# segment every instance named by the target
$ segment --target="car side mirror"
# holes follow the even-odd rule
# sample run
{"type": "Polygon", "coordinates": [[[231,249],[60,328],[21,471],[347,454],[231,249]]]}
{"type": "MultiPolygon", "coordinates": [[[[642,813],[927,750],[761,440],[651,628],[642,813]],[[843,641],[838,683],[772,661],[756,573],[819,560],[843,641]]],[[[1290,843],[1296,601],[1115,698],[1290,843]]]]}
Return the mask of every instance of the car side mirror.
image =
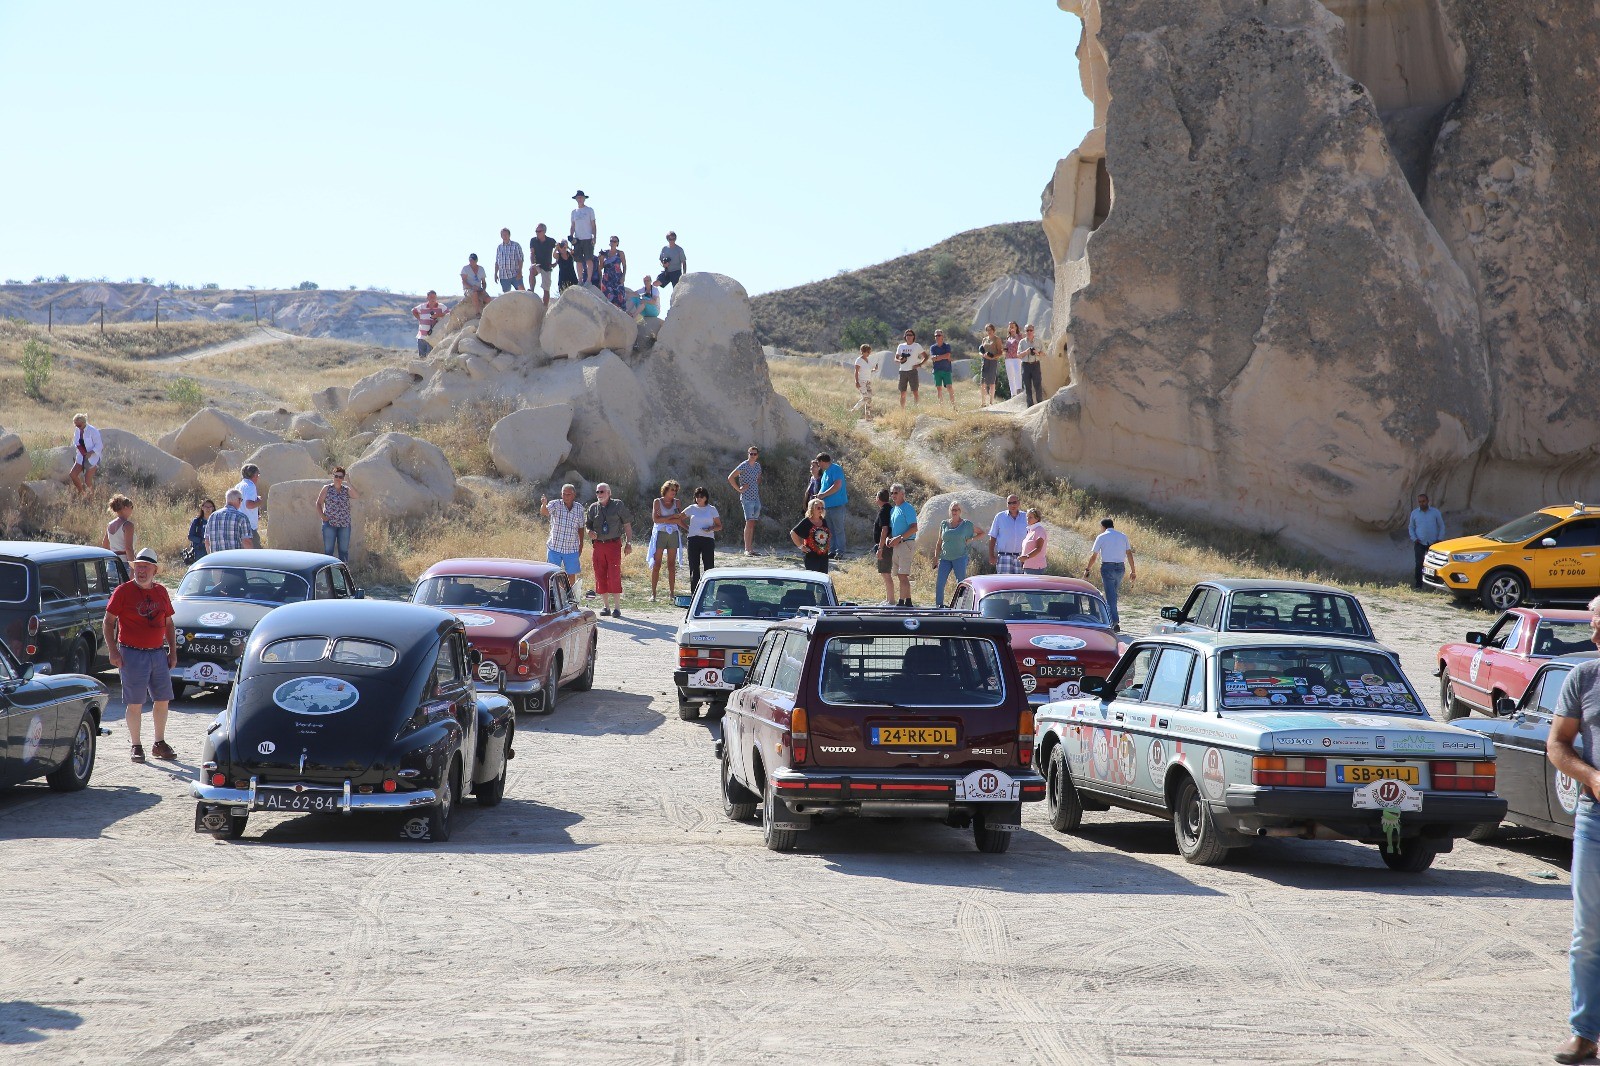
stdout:
{"type": "Polygon", "coordinates": [[[484,660],[484,655],[482,651],[475,647],[469,648],[469,661],[474,669],[480,665],[484,660]]]}
{"type": "Polygon", "coordinates": [[[52,667],[47,663],[30,663],[25,666],[22,675],[23,679],[30,680],[35,677],[50,675],[53,673],[52,667]]]}
{"type": "Polygon", "coordinates": [[[744,667],[733,666],[725,668],[722,675],[724,680],[728,682],[735,688],[741,688],[748,678],[748,670],[744,667]]]}
{"type": "Polygon", "coordinates": [[[688,595],[679,595],[675,597],[674,602],[676,607],[687,610],[691,604],[691,597],[688,595]]]}
{"type": "Polygon", "coordinates": [[[365,599],[365,594],[363,589],[355,588],[352,594],[352,598],[357,599],[365,599]]]}
{"type": "Polygon", "coordinates": [[[1487,644],[1487,635],[1483,632],[1472,631],[1467,633],[1465,639],[1467,643],[1474,645],[1482,646],[1487,644]]]}
{"type": "Polygon", "coordinates": [[[1084,694],[1096,696],[1103,695],[1106,678],[1094,675],[1086,675],[1079,681],[1079,691],[1084,694]]]}
{"type": "Polygon", "coordinates": [[[1495,711],[1497,715],[1504,716],[1514,716],[1518,710],[1518,701],[1512,698],[1502,696],[1495,701],[1495,711]]]}
{"type": "Polygon", "coordinates": [[[1178,622],[1182,620],[1182,613],[1180,608],[1172,606],[1166,606],[1161,608],[1160,615],[1163,620],[1178,622]]]}
{"type": "Polygon", "coordinates": [[[1557,546],[1557,542],[1555,538],[1547,537],[1540,540],[1540,546],[1546,548],[1553,548],[1557,546]]]}

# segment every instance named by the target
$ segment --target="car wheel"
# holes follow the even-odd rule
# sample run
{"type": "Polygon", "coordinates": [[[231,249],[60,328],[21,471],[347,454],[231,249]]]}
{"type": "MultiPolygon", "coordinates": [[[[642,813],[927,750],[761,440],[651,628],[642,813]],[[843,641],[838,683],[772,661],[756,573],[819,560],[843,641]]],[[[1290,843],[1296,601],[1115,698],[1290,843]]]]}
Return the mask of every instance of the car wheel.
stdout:
{"type": "Polygon", "coordinates": [[[754,815],[760,798],[747,789],[734,778],[732,772],[730,751],[725,743],[721,761],[720,776],[723,812],[728,818],[737,822],[748,822],[754,815]]]}
{"type": "Polygon", "coordinates": [[[1484,843],[1497,839],[1499,835],[1500,823],[1485,823],[1477,825],[1468,833],[1467,838],[1473,842],[1484,843]]]}
{"type": "Polygon", "coordinates": [[[699,705],[687,698],[685,692],[680,688],[678,692],[678,713],[681,720],[688,721],[698,720],[700,714],[699,705]]]}
{"type": "Polygon", "coordinates": [[[84,638],[73,641],[66,658],[64,666],[65,674],[88,674],[92,656],[84,638]]]}
{"type": "Polygon", "coordinates": [[[560,679],[560,665],[559,656],[552,658],[541,700],[541,713],[545,715],[553,714],[558,702],[560,679]]]}
{"type": "Polygon", "coordinates": [[[775,851],[789,851],[795,849],[798,843],[799,831],[781,826],[776,820],[776,805],[779,801],[776,797],[773,782],[769,777],[764,787],[762,806],[762,819],[763,839],[767,849],[775,851]]]}
{"type": "Polygon", "coordinates": [[[1527,598],[1529,590],[1526,580],[1517,572],[1507,569],[1500,569],[1490,573],[1480,586],[1480,598],[1484,607],[1499,611],[1506,611],[1521,605],[1527,598]]]}
{"type": "Polygon", "coordinates": [[[451,766],[442,779],[438,802],[429,808],[425,817],[426,825],[426,838],[433,842],[440,843],[449,841],[456,799],[459,792],[460,764],[458,760],[452,759],[451,766]]]}
{"type": "Polygon", "coordinates": [[[1451,721],[1468,716],[1471,710],[1456,698],[1452,679],[1446,674],[1441,677],[1439,702],[1444,721],[1451,721]]]}
{"type": "Polygon", "coordinates": [[[248,810],[241,816],[234,816],[232,811],[229,811],[224,823],[226,827],[219,830],[212,831],[210,835],[216,840],[237,840],[242,838],[246,830],[248,822],[248,810]]]}
{"type": "Polygon", "coordinates": [[[509,726],[503,742],[502,759],[502,769],[496,778],[477,785],[474,792],[478,805],[484,807],[491,807],[500,803],[503,797],[508,774],[512,747],[513,731],[509,726]]]}
{"type": "Polygon", "coordinates": [[[979,852],[995,854],[1002,853],[1008,850],[1013,834],[1011,830],[989,829],[987,823],[987,815],[981,810],[974,811],[971,826],[975,844],[979,852]]]}
{"type": "Polygon", "coordinates": [[[1059,832],[1070,833],[1078,829],[1082,819],[1083,810],[1070,774],[1063,746],[1058,743],[1051,751],[1047,769],[1046,811],[1053,828],[1059,832]]]}
{"type": "Polygon", "coordinates": [[[1220,865],[1230,857],[1230,849],[1222,844],[1208,806],[1204,801],[1193,779],[1185,774],[1180,780],[1173,812],[1175,836],[1179,852],[1186,861],[1198,865],[1220,865]]]}
{"type": "Polygon", "coordinates": [[[710,720],[718,720],[724,717],[726,713],[727,705],[725,700],[712,701],[708,706],[706,717],[710,720]]]}
{"type": "Polygon", "coordinates": [[[181,699],[188,688],[188,683],[183,681],[172,680],[173,701],[181,699]]]}
{"type": "Polygon", "coordinates": [[[1433,844],[1419,837],[1401,840],[1398,851],[1390,851],[1386,846],[1380,846],[1380,853],[1386,866],[1395,871],[1409,873],[1420,873],[1430,867],[1438,853],[1433,844]]]}
{"type": "Polygon", "coordinates": [[[46,776],[46,782],[51,789],[65,792],[81,790],[87,786],[93,771],[97,752],[98,728],[92,714],[86,711],[81,718],[73,738],[68,756],[60,766],[46,776]]]}
{"type": "Polygon", "coordinates": [[[573,683],[574,691],[589,691],[593,687],[597,649],[597,638],[591,636],[585,668],[584,672],[573,683]]]}

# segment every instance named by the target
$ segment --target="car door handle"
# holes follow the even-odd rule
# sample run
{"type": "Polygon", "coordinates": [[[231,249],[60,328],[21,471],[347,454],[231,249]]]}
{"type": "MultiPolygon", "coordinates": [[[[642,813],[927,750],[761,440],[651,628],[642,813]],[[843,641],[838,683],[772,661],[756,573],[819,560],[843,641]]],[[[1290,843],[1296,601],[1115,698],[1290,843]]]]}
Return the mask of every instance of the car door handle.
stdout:
{"type": "Polygon", "coordinates": [[[1114,719],[1119,722],[1124,720],[1124,712],[1116,712],[1114,715],[1114,719]]]}

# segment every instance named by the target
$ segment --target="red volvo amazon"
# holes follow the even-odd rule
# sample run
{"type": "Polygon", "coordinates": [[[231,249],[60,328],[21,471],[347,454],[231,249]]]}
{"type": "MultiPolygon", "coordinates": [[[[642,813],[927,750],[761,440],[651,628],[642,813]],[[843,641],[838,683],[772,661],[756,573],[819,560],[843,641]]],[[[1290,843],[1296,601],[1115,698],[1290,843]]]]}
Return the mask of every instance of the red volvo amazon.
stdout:
{"type": "Polygon", "coordinates": [[[1011,651],[1020,671],[1021,683],[1032,705],[1078,696],[1081,679],[1086,676],[1107,677],[1127,645],[1113,631],[1109,608],[1099,591],[1087,581],[1062,577],[1014,575],[985,575],[969,578],[958,585],[950,606],[955,610],[972,612],[1005,622],[1011,634],[1011,651]]]}

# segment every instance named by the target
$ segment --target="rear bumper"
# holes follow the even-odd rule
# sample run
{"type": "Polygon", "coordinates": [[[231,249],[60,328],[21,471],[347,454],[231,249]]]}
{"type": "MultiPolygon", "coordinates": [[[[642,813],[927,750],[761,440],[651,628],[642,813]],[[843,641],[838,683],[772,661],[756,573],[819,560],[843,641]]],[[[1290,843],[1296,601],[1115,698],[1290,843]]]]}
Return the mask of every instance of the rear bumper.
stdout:
{"type": "MultiPolygon", "coordinates": [[[[940,802],[965,806],[977,802],[956,798],[956,786],[967,777],[967,773],[909,773],[888,771],[849,773],[836,773],[780,769],[773,774],[774,787],[778,795],[786,799],[803,799],[807,804],[834,802],[849,803],[866,801],[919,803],[940,802]]],[[[1042,801],[1045,796],[1045,780],[1032,770],[1005,770],[1006,775],[1019,785],[1018,798],[1021,802],[1042,801]]]]}
{"type": "Polygon", "coordinates": [[[475,682],[475,690],[480,693],[487,693],[513,695],[529,695],[541,691],[542,687],[541,681],[537,679],[521,680],[505,680],[503,673],[499,682],[487,682],[479,681],[475,682]]]}
{"type": "MultiPolygon", "coordinates": [[[[1352,807],[1352,793],[1344,790],[1280,788],[1233,788],[1226,791],[1224,802],[1237,827],[1248,833],[1255,825],[1313,822],[1358,839],[1382,839],[1381,810],[1352,807]]],[[[1470,794],[1455,795],[1427,792],[1421,810],[1401,813],[1402,835],[1464,836],[1476,825],[1500,823],[1507,811],[1507,802],[1496,795],[1470,794]]]]}
{"type": "Polygon", "coordinates": [[[716,687],[694,686],[690,684],[691,672],[683,670],[675,670],[673,674],[674,683],[677,689],[687,700],[701,702],[723,701],[727,699],[733,690],[732,686],[716,687]]]}
{"type": "MultiPolygon", "coordinates": [[[[436,804],[439,798],[434,790],[428,789],[403,792],[365,794],[354,791],[347,780],[341,788],[321,785],[305,786],[307,791],[339,793],[340,812],[347,814],[359,811],[397,811],[436,804]]],[[[191,795],[200,802],[229,807],[243,807],[249,810],[257,809],[255,784],[245,790],[209,785],[197,781],[191,783],[191,795]]],[[[292,783],[281,783],[272,787],[294,787],[292,783]]]]}

